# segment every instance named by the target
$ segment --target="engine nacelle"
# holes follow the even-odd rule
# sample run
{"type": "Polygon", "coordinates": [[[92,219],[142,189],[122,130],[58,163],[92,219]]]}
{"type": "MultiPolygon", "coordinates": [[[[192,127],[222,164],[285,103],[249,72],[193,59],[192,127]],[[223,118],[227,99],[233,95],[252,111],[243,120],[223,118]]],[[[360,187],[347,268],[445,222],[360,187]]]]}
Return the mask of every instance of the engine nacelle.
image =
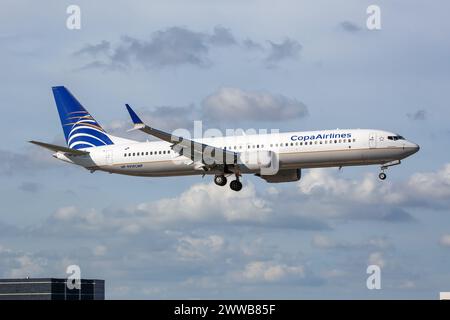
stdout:
{"type": "Polygon", "coordinates": [[[272,166],[277,160],[277,156],[275,152],[271,151],[263,150],[252,151],[244,152],[240,153],[239,162],[243,165],[250,170],[258,170],[268,168],[272,166]]]}
{"type": "Polygon", "coordinates": [[[301,169],[283,169],[285,170],[280,170],[274,175],[260,175],[261,178],[265,180],[269,183],[273,183],[290,182],[297,181],[301,179],[301,169]]]}

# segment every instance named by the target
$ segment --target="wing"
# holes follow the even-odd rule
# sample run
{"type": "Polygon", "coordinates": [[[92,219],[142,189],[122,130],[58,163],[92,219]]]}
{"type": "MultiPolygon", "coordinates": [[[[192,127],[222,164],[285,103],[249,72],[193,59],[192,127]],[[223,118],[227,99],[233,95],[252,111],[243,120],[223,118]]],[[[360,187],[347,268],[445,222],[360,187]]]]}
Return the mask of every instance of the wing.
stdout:
{"type": "Polygon", "coordinates": [[[197,141],[174,135],[148,126],[141,120],[130,106],[126,103],[126,107],[134,124],[134,128],[130,130],[139,130],[167,142],[172,143],[171,148],[176,152],[191,159],[195,163],[201,163],[204,169],[210,169],[219,166],[225,167],[237,165],[237,162],[239,154],[235,152],[205,144],[197,141]]]}
{"type": "Polygon", "coordinates": [[[61,152],[66,154],[77,155],[86,155],[90,152],[78,150],[66,147],[36,141],[28,141],[31,143],[50,150],[57,152],[61,152]]]}

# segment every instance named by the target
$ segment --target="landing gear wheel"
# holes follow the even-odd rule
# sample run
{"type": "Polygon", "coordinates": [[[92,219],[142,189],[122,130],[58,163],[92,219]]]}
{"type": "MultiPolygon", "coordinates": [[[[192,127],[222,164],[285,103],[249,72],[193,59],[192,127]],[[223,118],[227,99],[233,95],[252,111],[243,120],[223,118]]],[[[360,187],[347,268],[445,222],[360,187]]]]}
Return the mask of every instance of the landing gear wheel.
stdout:
{"type": "Polygon", "coordinates": [[[225,186],[227,183],[227,178],[223,175],[216,175],[214,179],[215,184],[219,186],[225,186]]]}
{"type": "Polygon", "coordinates": [[[381,172],[379,175],[379,179],[381,180],[385,180],[387,176],[386,175],[384,172],[381,172]]]}
{"type": "Polygon", "coordinates": [[[235,191],[240,191],[242,188],[242,183],[238,180],[232,180],[230,184],[230,188],[235,191]]]}

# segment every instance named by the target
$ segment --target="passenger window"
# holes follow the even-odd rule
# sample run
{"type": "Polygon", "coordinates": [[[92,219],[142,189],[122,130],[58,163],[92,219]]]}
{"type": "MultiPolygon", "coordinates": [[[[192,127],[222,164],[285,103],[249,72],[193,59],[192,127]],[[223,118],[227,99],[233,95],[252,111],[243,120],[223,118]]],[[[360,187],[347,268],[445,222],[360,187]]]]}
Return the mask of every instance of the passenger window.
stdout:
{"type": "Polygon", "coordinates": [[[259,146],[261,145],[257,145],[257,148],[261,147],[259,146]]]}
{"type": "Polygon", "coordinates": [[[285,143],[286,148],[289,144],[287,143],[285,143]]]}
{"type": "Polygon", "coordinates": [[[300,146],[304,145],[303,144],[303,142],[300,142],[300,146]]]}
{"type": "Polygon", "coordinates": [[[154,152],[150,151],[150,155],[154,154],[152,153],[154,152]]]}
{"type": "Polygon", "coordinates": [[[159,151],[159,154],[162,154],[162,151],[159,151]]]}
{"type": "Polygon", "coordinates": [[[146,152],[146,155],[149,155],[149,152],[146,152]]]}
{"type": "Polygon", "coordinates": [[[353,142],[356,142],[356,139],[353,139],[353,142]]]}
{"type": "Polygon", "coordinates": [[[310,144],[311,145],[314,143],[311,141],[310,144]]]}
{"type": "Polygon", "coordinates": [[[319,143],[316,141],[318,140],[314,141],[315,144],[319,143]]]}
{"type": "Polygon", "coordinates": [[[270,144],[270,147],[273,147],[273,144],[270,144]]]}
{"type": "Polygon", "coordinates": [[[131,156],[131,153],[128,153],[128,156],[131,156]]]}
{"type": "Polygon", "coordinates": [[[334,140],[335,145],[337,142],[337,140],[334,140]]]}
{"type": "Polygon", "coordinates": [[[124,156],[125,157],[128,155],[125,153],[124,156]]]}
{"type": "Polygon", "coordinates": [[[135,156],[135,153],[133,153],[133,156],[135,156]]]}
{"type": "Polygon", "coordinates": [[[339,139],[339,143],[342,143],[342,141],[343,140],[339,139]]]}

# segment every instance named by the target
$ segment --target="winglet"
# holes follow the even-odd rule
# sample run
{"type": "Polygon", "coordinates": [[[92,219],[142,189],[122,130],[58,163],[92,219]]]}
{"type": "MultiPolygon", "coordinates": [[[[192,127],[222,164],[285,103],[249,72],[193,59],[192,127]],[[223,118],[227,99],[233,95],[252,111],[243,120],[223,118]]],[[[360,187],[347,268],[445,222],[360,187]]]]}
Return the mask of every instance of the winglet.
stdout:
{"type": "Polygon", "coordinates": [[[126,104],[126,107],[134,124],[137,125],[142,125],[143,123],[143,122],[134,111],[129,105],[130,104],[126,104]]]}

